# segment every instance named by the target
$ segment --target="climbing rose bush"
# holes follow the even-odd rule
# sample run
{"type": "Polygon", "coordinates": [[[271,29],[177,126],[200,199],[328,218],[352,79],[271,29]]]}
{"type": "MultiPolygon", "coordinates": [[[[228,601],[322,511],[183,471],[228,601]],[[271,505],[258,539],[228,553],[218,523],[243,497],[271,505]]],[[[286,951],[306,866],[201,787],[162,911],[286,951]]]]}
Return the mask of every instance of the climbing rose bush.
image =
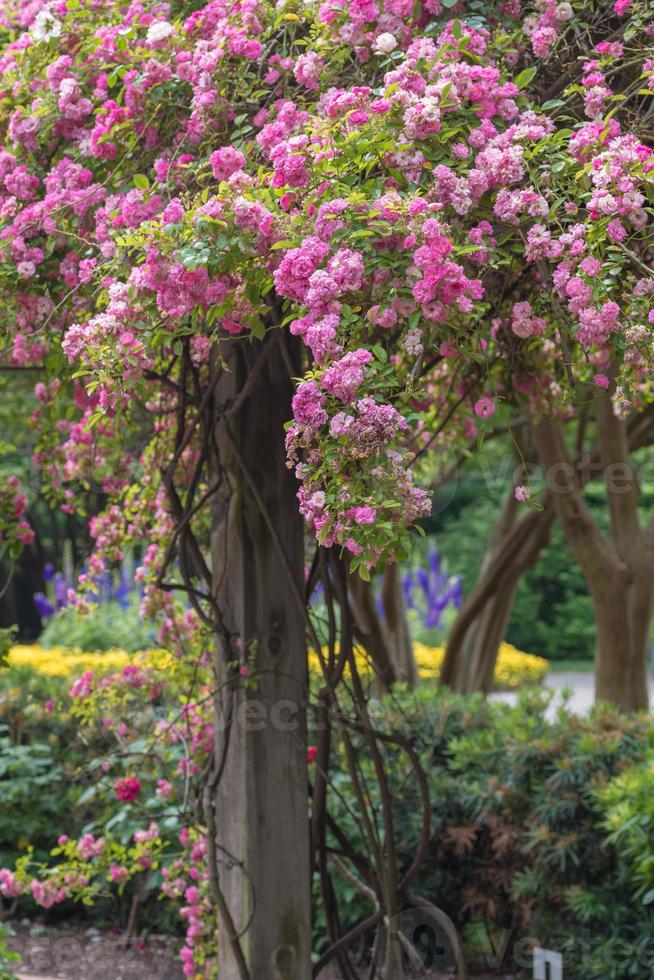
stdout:
{"type": "MultiPolygon", "coordinates": [[[[153,462],[169,455],[175,390],[160,380],[164,369],[188,348],[201,377],[220,338],[258,339],[281,324],[306,345],[308,374],[298,387],[287,437],[288,459],[299,477],[299,508],[321,543],[344,547],[364,569],[406,546],[405,527],[429,512],[429,501],[415,480],[415,456],[434,446],[433,419],[449,416],[448,443],[473,434],[517,390],[535,411],[567,410],[573,358],[580,379],[604,388],[615,353],[620,361],[615,410],[623,412],[648,394],[652,281],[644,257],[652,165],[650,148],[618,123],[615,113],[625,95],[610,88],[638,31],[653,32],[644,4],[616,5],[610,20],[625,41],[598,41],[564,99],[538,100],[536,65],[516,71],[514,66],[545,56],[575,29],[576,7],[565,4],[502,5],[487,18],[431,3],[409,10],[405,4],[308,4],[299,15],[292,3],[208,3],[185,15],[183,4],[61,3],[4,6],[2,188],[2,280],[10,363],[21,366],[50,364],[54,376],[38,384],[35,420],[41,443],[36,458],[56,500],[72,509],[80,479],[97,481],[115,502],[94,524],[96,574],[131,540],[147,536],[154,545],[147,564],[153,573],[170,526],[153,462]],[[145,407],[154,439],[143,455],[127,451],[124,435],[145,407]],[[130,483],[135,468],[147,473],[136,494],[130,483]],[[571,127],[568,106],[579,103],[580,122],[571,127]],[[517,275],[519,297],[505,287],[517,275]]],[[[634,74],[644,96],[652,91],[652,60],[636,56],[634,74]]],[[[196,450],[189,444],[180,471],[196,450]]]]}
{"type": "Polygon", "coordinates": [[[78,773],[87,799],[83,831],[76,834],[70,824],[54,840],[48,864],[38,859],[31,846],[14,868],[0,868],[0,895],[10,900],[27,897],[46,910],[70,899],[86,905],[106,896],[112,888],[122,894],[129,886],[147,896],[155,893],[179,914],[185,939],[181,954],[187,975],[212,975],[215,970],[215,913],[209,897],[206,830],[199,824],[193,807],[213,745],[212,690],[207,656],[187,647],[184,657],[174,658],[160,650],[130,656],[123,651],[89,654],[58,649],[15,647],[9,652],[9,665],[68,680],[66,690],[44,704],[44,710],[73,719],[86,746],[98,746],[100,754],[78,773]]]}
{"type": "MultiPolygon", "coordinates": [[[[645,123],[654,91],[653,22],[649,0],[482,3],[391,0],[172,3],[89,0],[0,4],[0,285],[4,368],[35,368],[35,461],[49,499],[68,512],[79,510],[90,487],[105,495],[107,506],[89,525],[95,545],[76,600],[83,610],[109,567],[134,544],[142,549],[143,613],[159,621],[159,641],[177,657],[209,645],[202,617],[162,587],[177,518],[163,484],[173,482],[178,503],[209,496],[197,423],[181,445],[175,442],[181,390],[207,391],[228,347],[273,341],[303,354],[286,435],[287,461],[298,479],[298,506],[317,541],[345,552],[361,574],[408,549],[410,526],[430,511],[421,468],[435,451],[443,464],[502,422],[510,409],[569,417],[578,403],[607,388],[621,418],[651,401],[653,306],[651,237],[654,161],[645,123]]],[[[12,557],[31,539],[23,495],[14,481],[0,486],[0,517],[12,557]]],[[[39,895],[47,902],[74,895],[79,881],[62,877],[39,895]]],[[[184,956],[187,975],[205,966],[193,933],[184,956]]],[[[207,534],[206,508],[188,517],[195,532],[207,534]]],[[[89,676],[75,697],[92,697],[96,682],[89,676]]],[[[138,793],[134,783],[121,782],[116,792],[138,793]]]]}
{"type": "Polygon", "coordinates": [[[29,522],[24,516],[27,505],[27,497],[21,488],[19,479],[15,475],[10,475],[0,482],[0,554],[11,559],[16,558],[25,546],[30,544],[34,539],[34,532],[29,522]]]}

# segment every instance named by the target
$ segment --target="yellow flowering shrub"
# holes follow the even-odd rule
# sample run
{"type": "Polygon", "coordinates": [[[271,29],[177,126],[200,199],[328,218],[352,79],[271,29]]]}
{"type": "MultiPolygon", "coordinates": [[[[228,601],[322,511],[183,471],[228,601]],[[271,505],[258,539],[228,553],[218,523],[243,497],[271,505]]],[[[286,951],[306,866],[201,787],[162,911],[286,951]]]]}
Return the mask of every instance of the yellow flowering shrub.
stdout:
{"type": "MultiPolygon", "coordinates": [[[[496,688],[513,689],[528,684],[537,684],[543,680],[549,669],[549,664],[547,660],[539,656],[521,651],[511,644],[504,641],[500,648],[496,665],[494,679],[496,688]]],[[[421,643],[414,643],[414,652],[420,675],[425,678],[434,678],[438,676],[445,654],[445,647],[431,647],[421,643]]]]}
{"type": "MultiPolygon", "coordinates": [[[[371,673],[371,665],[369,656],[362,647],[355,646],[354,650],[355,654],[355,660],[358,670],[363,675],[371,673]]],[[[321,662],[317,653],[314,649],[310,649],[308,655],[309,672],[313,675],[320,675],[321,671],[321,662]]],[[[327,659],[329,651],[327,646],[323,646],[322,651],[323,658],[327,659]]]]}
{"type": "Polygon", "coordinates": [[[526,684],[536,684],[542,682],[549,670],[549,662],[544,658],[537,655],[521,651],[511,644],[504,642],[500,648],[495,674],[495,683],[497,687],[511,688],[526,684]]]}
{"type": "MultiPolygon", "coordinates": [[[[77,676],[88,670],[100,671],[106,673],[122,670],[129,662],[137,662],[163,669],[173,664],[174,658],[164,649],[154,649],[132,655],[118,648],[102,652],[89,652],[59,646],[46,649],[38,645],[15,645],[8,654],[8,665],[18,667],[25,666],[44,676],[57,677],[77,676]]],[[[521,651],[505,641],[501,646],[495,672],[495,687],[512,689],[528,684],[535,684],[543,680],[549,668],[548,661],[541,657],[521,651]]],[[[420,675],[424,679],[437,678],[444,658],[444,647],[432,647],[416,641],[414,651],[420,675]]],[[[363,648],[355,647],[355,653],[357,665],[361,674],[371,674],[371,668],[368,656],[363,648]]],[[[320,660],[315,650],[309,652],[309,669],[312,674],[320,674],[320,660]]],[[[323,648],[323,655],[327,657],[327,649],[323,648]]]]}
{"type": "MultiPolygon", "coordinates": [[[[537,684],[543,680],[549,669],[549,662],[541,657],[521,651],[511,644],[505,642],[500,647],[495,672],[495,687],[505,689],[513,689],[529,684],[537,684]]],[[[438,677],[444,657],[445,648],[428,646],[417,641],[414,645],[414,653],[421,678],[434,679],[438,677]]],[[[355,647],[356,664],[361,674],[368,674],[372,671],[369,659],[362,647],[355,647]]],[[[316,652],[312,650],[309,654],[309,668],[312,674],[320,673],[320,661],[316,652]]],[[[327,648],[323,648],[323,655],[327,657],[327,648]]]]}
{"type": "Polygon", "coordinates": [[[140,654],[132,655],[118,648],[100,652],[91,652],[59,646],[47,648],[36,645],[16,645],[11,648],[7,659],[9,667],[29,667],[37,673],[48,677],[66,677],[79,675],[89,670],[100,671],[106,673],[122,670],[127,664],[136,660],[161,667],[165,666],[166,659],[171,656],[164,650],[150,650],[140,654]]]}

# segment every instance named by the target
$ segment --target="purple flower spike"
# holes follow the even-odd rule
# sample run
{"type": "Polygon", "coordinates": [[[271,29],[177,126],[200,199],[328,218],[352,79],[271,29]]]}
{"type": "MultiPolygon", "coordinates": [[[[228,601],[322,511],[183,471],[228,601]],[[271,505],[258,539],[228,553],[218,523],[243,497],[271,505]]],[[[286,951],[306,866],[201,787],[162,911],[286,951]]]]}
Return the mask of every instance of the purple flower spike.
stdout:
{"type": "Polygon", "coordinates": [[[55,611],[52,605],[43,593],[35,593],[33,597],[35,607],[38,614],[42,619],[46,619],[52,616],[55,611]]]}

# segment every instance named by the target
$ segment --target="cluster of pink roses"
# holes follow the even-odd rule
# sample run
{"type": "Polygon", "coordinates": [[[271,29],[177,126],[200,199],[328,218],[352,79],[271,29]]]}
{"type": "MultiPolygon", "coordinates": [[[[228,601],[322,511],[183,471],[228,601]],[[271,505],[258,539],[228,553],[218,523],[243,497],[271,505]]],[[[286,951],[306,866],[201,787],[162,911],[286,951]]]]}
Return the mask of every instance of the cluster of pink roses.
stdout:
{"type": "Polygon", "coordinates": [[[170,898],[184,900],[179,913],[186,923],[185,942],[180,952],[185,977],[195,977],[201,970],[204,976],[211,976],[215,966],[215,956],[214,937],[215,933],[214,914],[209,895],[207,860],[208,843],[205,835],[185,826],[180,835],[180,842],[184,850],[184,856],[174,860],[171,865],[162,869],[163,878],[162,893],[170,898]]]}
{"type": "Polygon", "coordinates": [[[0,480],[0,545],[4,545],[11,553],[16,548],[30,544],[34,538],[34,530],[24,515],[27,507],[27,496],[22,492],[19,478],[12,474],[0,480]]]}

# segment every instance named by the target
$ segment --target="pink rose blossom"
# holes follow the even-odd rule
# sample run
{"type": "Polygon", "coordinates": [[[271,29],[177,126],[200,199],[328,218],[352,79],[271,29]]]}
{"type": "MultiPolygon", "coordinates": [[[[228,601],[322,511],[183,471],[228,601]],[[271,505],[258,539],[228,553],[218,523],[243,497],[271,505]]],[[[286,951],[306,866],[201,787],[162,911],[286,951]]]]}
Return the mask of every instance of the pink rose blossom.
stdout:
{"type": "Polygon", "coordinates": [[[496,406],[491,398],[484,396],[476,401],[474,405],[474,411],[477,416],[481,418],[488,418],[493,415],[496,410],[496,406]]]}

